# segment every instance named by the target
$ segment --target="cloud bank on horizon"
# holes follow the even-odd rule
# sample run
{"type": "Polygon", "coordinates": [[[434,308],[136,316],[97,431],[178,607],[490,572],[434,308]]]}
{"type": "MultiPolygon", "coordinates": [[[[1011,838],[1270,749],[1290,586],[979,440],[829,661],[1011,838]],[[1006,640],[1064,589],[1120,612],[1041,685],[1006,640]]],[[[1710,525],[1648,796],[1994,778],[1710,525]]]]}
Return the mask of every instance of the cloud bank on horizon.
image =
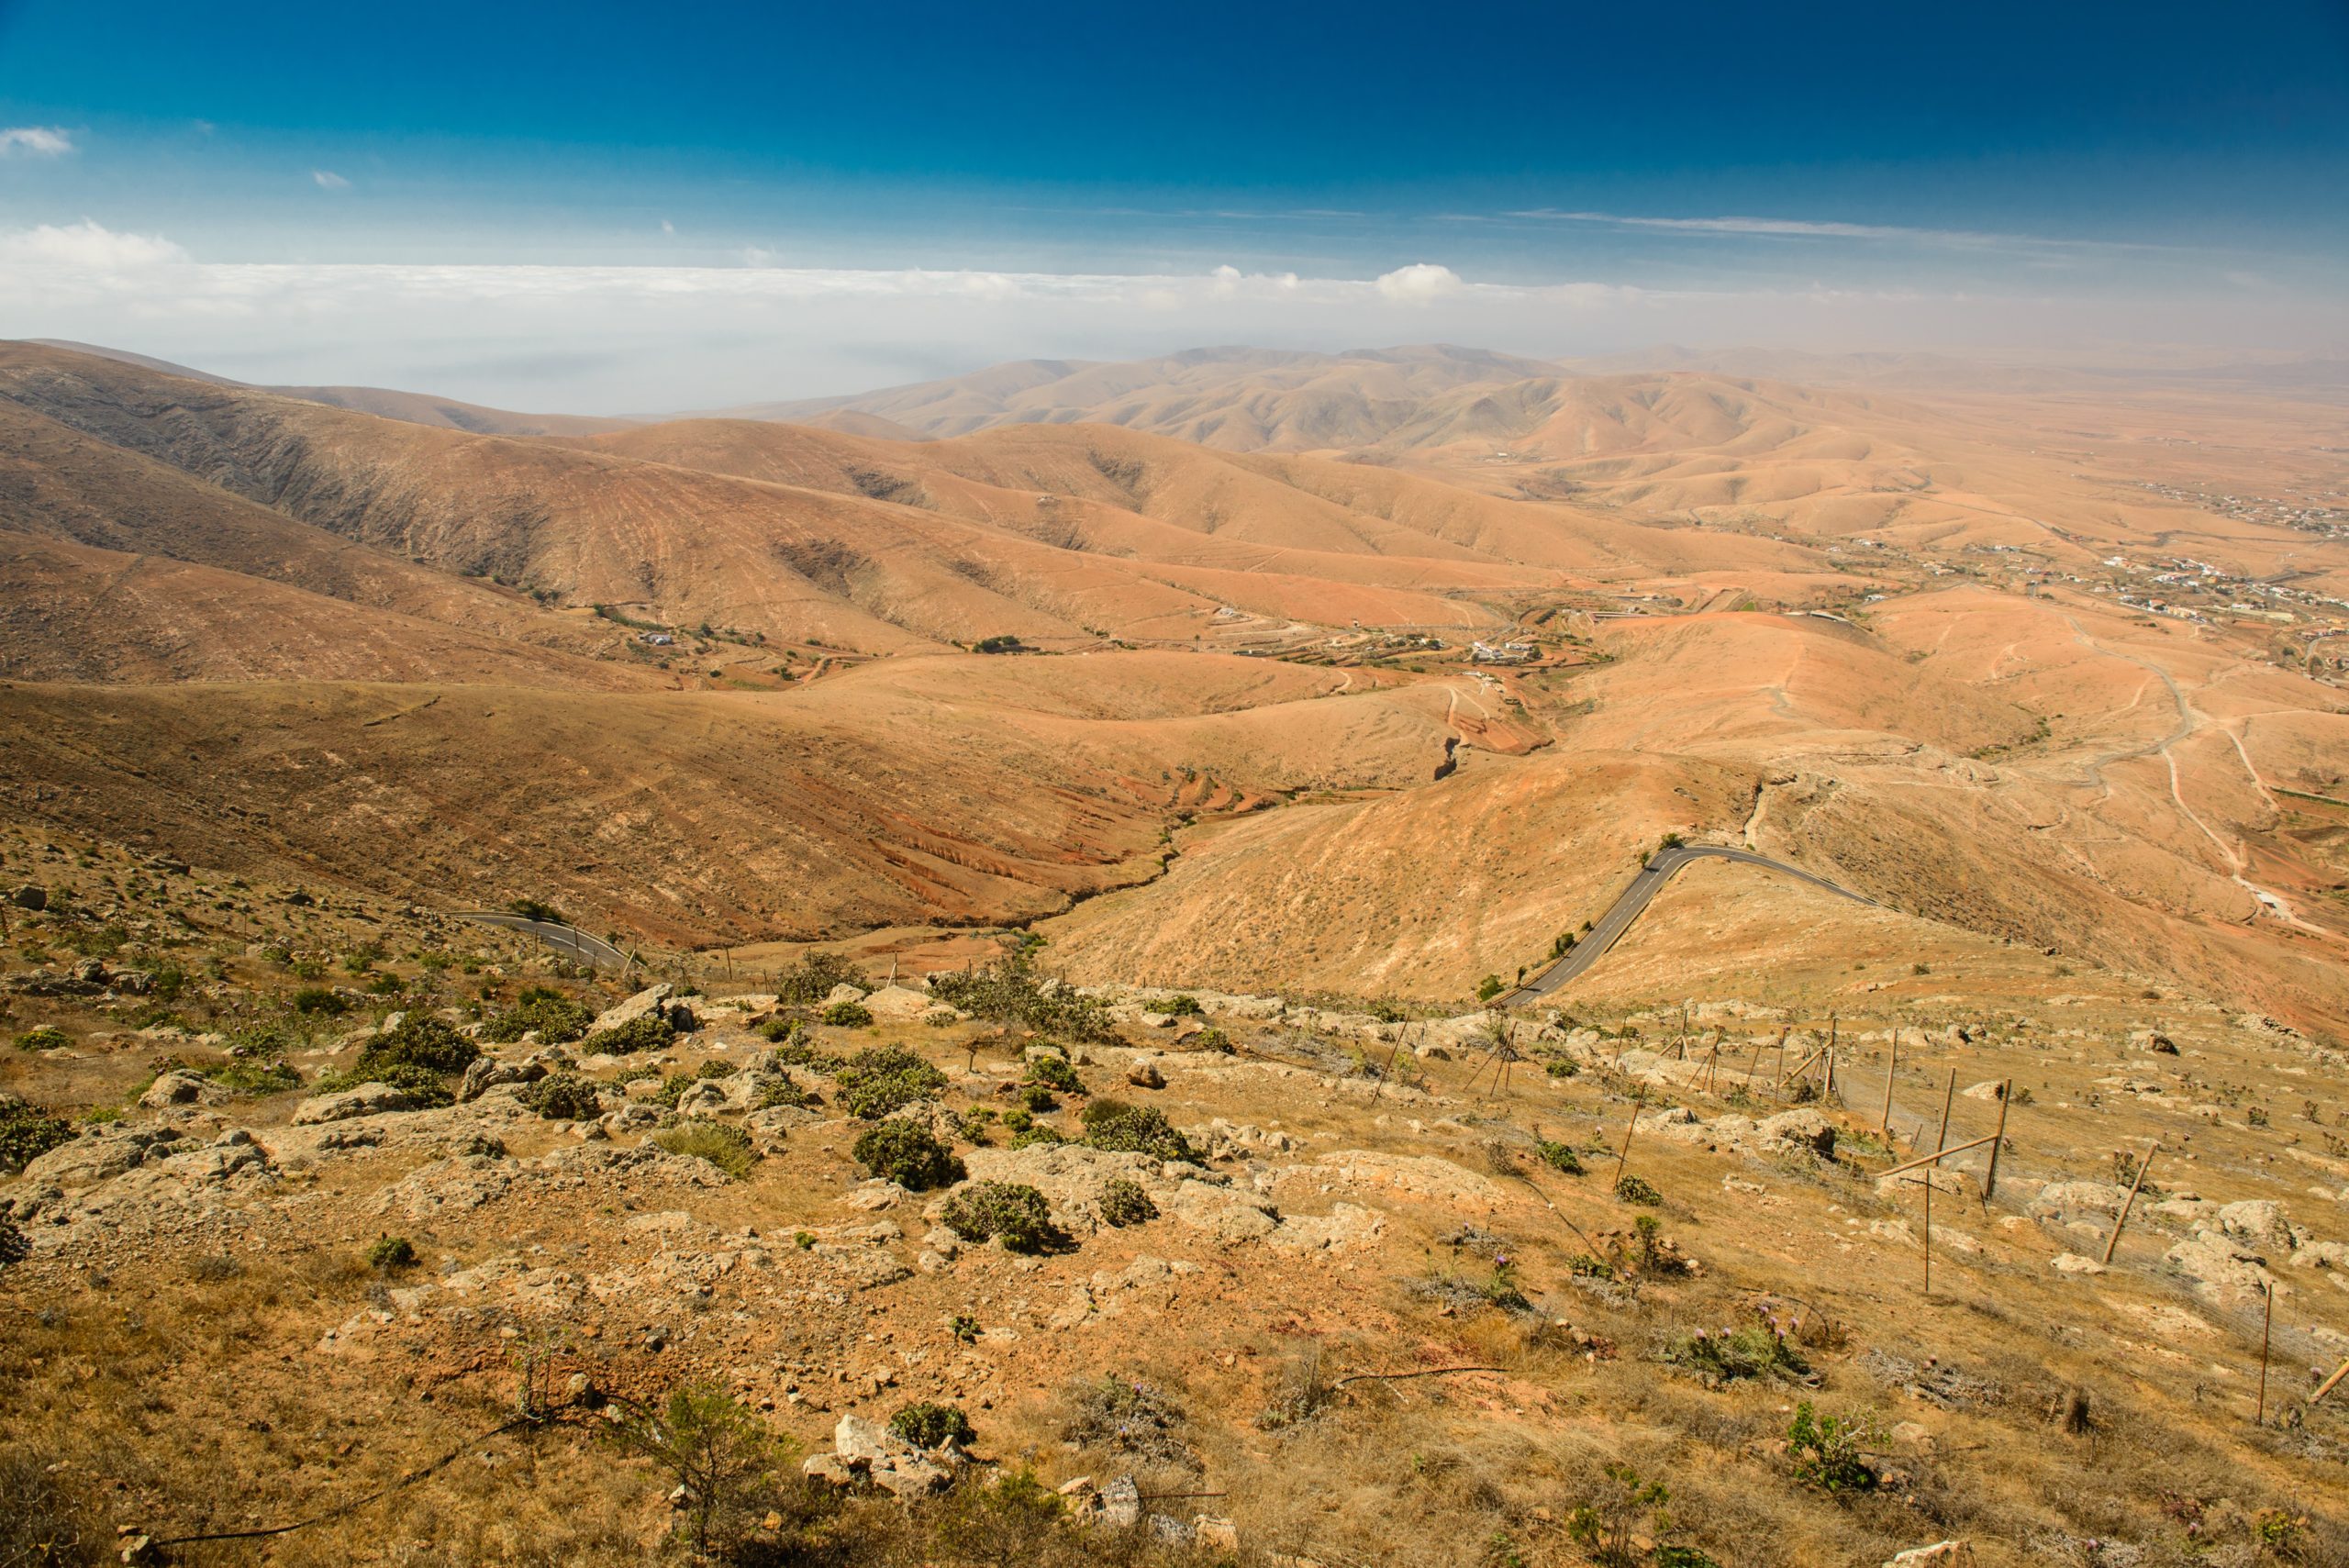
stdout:
{"type": "Polygon", "coordinates": [[[1368,277],[1248,271],[1228,264],[1192,273],[784,266],[749,256],[723,265],[206,261],[162,235],[116,232],[88,219],[0,232],[0,284],[12,335],[72,339],[129,348],[242,379],[284,384],[362,383],[405,386],[488,403],[596,413],[646,413],[846,392],[949,374],[1014,358],[1135,359],[1217,342],[1329,350],[1444,340],[1544,357],[1613,352],[1667,341],[1834,349],[2132,340],[2151,315],[2163,315],[2166,341],[2304,341],[2309,328],[2349,333],[2349,308],[2313,317],[2310,302],[2249,275],[2194,302],[1865,285],[1508,281],[1471,277],[1440,261],[1410,262],[1368,277]]]}

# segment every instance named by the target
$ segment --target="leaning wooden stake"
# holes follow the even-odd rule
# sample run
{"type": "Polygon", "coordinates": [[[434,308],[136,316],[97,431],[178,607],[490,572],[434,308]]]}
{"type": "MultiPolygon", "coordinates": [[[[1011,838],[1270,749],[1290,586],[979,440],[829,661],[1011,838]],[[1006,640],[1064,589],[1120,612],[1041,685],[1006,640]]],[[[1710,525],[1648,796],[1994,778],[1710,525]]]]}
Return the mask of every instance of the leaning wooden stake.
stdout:
{"type": "Polygon", "coordinates": [[[1958,1072],[1954,1066],[1950,1072],[1936,1143],[1937,1151],[1944,1147],[1954,1102],[1954,1083],[1958,1072]]]}
{"type": "Polygon", "coordinates": [[[2003,1081],[1999,1098],[2000,1106],[1998,1128],[1990,1145],[1991,1151],[1981,1190],[1981,1201],[1987,1206],[1994,1192],[1998,1162],[2012,1091],[2012,1079],[2003,1081]]]}
{"type": "Polygon", "coordinates": [[[1956,1146],[1937,1150],[1930,1153],[1917,1157],[1877,1174],[1877,1180],[1903,1173],[1909,1171],[1990,1143],[1999,1135],[1992,1134],[1956,1146]]]}
{"type": "Polygon", "coordinates": [[[2263,1319],[2263,1334],[2255,1424],[2264,1426],[2265,1396],[2267,1381],[2274,1294],[2274,1285],[2271,1280],[2266,1286],[2263,1319]]]}
{"type": "Polygon", "coordinates": [[[1880,1135],[1890,1144],[1890,1115],[1898,1062],[1898,1028],[1891,1031],[1888,1065],[1880,1117],[1880,1135]]]}
{"type": "Polygon", "coordinates": [[[1923,1296],[1931,1297],[1932,1217],[1932,1171],[1927,1170],[1923,1175],[1924,1195],[1923,1218],[1923,1296]]]}
{"type": "Polygon", "coordinates": [[[2134,1202],[2143,1184],[2154,1155],[2158,1152],[2158,1139],[2138,1165],[2122,1207],[2117,1217],[2100,1261],[2108,1264],[2111,1262],[2120,1235],[2129,1218],[2134,1202]]]}
{"type": "Polygon", "coordinates": [[[1610,1192],[1620,1184],[1628,1159],[1628,1154],[1636,1129],[1637,1118],[1643,1107],[1645,1088],[1643,1084],[1638,1093],[1615,1173],[1610,1184],[1610,1192]]]}
{"type": "Polygon", "coordinates": [[[2311,1394],[2309,1402],[2311,1406],[2321,1401],[2349,1376],[2349,1359],[2345,1359],[2341,1366],[2311,1394]]]}

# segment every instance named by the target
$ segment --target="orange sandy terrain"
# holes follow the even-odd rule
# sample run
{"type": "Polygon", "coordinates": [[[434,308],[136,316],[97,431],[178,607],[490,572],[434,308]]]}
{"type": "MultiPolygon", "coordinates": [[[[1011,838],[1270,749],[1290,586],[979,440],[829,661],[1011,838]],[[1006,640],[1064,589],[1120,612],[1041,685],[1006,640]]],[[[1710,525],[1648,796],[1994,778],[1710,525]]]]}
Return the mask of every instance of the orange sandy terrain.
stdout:
{"type": "MultiPolygon", "coordinates": [[[[1345,357],[1217,351],[1124,366],[1035,363],[855,399],[614,428],[390,394],[261,391],[49,346],[0,350],[0,448],[14,812],[81,830],[423,898],[553,897],[604,928],[668,945],[797,943],[882,928],[991,927],[1039,918],[1073,974],[1439,998],[1544,960],[1553,938],[1596,917],[1664,832],[1753,848],[1825,874],[1927,927],[2182,980],[2310,1028],[2347,1023],[2343,647],[2342,407],[2252,388],[1963,374],[1932,361],[1809,364],[1830,386],[1764,378],[1764,362],[1597,373],[1446,348],[1345,357]],[[1474,639],[1520,645],[1514,666],[1464,659],[1474,639]],[[1031,651],[1008,657],[957,652],[992,637],[1031,651]]],[[[1789,884],[1787,920],[1739,962],[1792,963],[1823,941],[1789,884]]],[[[1691,887],[1770,873],[1713,867],[1691,887]]]]}

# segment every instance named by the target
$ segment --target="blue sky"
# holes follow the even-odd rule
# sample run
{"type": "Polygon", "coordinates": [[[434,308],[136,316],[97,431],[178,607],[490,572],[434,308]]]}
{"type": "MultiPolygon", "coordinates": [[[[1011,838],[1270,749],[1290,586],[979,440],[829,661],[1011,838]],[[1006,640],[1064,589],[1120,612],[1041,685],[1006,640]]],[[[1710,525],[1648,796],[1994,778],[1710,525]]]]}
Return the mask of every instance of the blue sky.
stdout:
{"type": "Polygon", "coordinates": [[[394,12],[252,0],[229,7],[0,0],[0,332],[93,337],[274,379],[440,378],[447,392],[574,406],[804,394],[1028,353],[1141,353],[1245,336],[1334,348],[1473,332],[1490,346],[1545,354],[1610,351],[1664,339],[1813,347],[2320,347],[2341,340],[2349,224],[2349,7],[2335,0],[2240,6],[410,6],[394,12]],[[137,276],[112,291],[64,270],[137,276]],[[714,273],[794,272],[757,284],[714,273]]]}

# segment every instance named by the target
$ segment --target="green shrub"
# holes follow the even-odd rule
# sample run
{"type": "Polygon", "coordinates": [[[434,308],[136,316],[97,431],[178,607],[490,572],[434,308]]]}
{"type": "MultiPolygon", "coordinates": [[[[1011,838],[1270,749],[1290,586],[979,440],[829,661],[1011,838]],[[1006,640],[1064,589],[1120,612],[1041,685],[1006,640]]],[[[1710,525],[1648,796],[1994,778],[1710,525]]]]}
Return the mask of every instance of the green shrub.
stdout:
{"type": "Polygon", "coordinates": [[[1145,1001],[1142,1005],[1142,1010],[1154,1015],[1169,1017],[1203,1017],[1203,1008],[1196,997],[1188,995],[1177,995],[1168,998],[1145,1001]]]}
{"type": "Polygon", "coordinates": [[[308,986],[297,990],[291,999],[291,1005],[296,1012],[306,1016],[312,1015],[338,1016],[349,1010],[349,1003],[332,991],[324,987],[308,986]]]}
{"type": "Polygon", "coordinates": [[[902,1119],[886,1119],[863,1131],[852,1148],[853,1158],[874,1175],[916,1192],[952,1184],[963,1179],[964,1172],[951,1150],[921,1125],[902,1119]]]}
{"type": "Polygon", "coordinates": [[[1698,1375],[1709,1385],[1718,1385],[1743,1379],[1771,1377],[1799,1379],[1810,1372],[1795,1347],[1783,1335],[1765,1326],[1750,1326],[1742,1329],[1709,1331],[1700,1329],[1672,1340],[1660,1354],[1659,1359],[1698,1375]]]}
{"type": "Polygon", "coordinates": [[[49,1115],[25,1101],[0,1099],[0,1172],[13,1174],[41,1155],[76,1137],[74,1126],[66,1119],[49,1115]]]}
{"type": "Polygon", "coordinates": [[[843,1000],[827,1006],[820,1016],[820,1021],[827,1026],[844,1028],[863,1028],[874,1023],[873,1014],[860,1001],[843,1000]]]}
{"type": "Polygon", "coordinates": [[[891,1432],[926,1451],[949,1446],[961,1447],[974,1440],[976,1434],[965,1413],[957,1406],[925,1401],[906,1405],[892,1415],[887,1425],[891,1432]]]}
{"type": "Polygon", "coordinates": [[[1654,1185],[1637,1174],[1626,1173],[1617,1183],[1614,1191],[1616,1197],[1626,1202],[1646,1205],[1660,1204],[1663,1200],[1661,1193],[1654,1185]]]}
{"type": "Polygon", "coordinates": [[[1487,1002],[1507,987],[1497,973],[1489,973],[1479,981],[1475,989],[1475,998],[1479,1003],[1487,1002]]]}
{"type": "Polygon", "coordinates": [[[860,970],[841,955],[818,951],[805,952],[795,968],[780,976],[776,991],[781,1001],[804,1006],[821,1002],[838,986],[846,984],[863,991],[871,984],[860,970]]]}
{"type": "Polygon", "coordinates": [[[417,1253],[407,1238],[381,1235],[368,1249],[365,1259],[369,1266],[381,1272],[392,1272],[415,1266],[418,1261],[417,1253]]]}
{"type": "Polygon", "coordinates": [[[1102,1219],[1112,1227],[1123,1228],[1157,1218],[1160,1211],[1139,1183],[1128,1178],[1113,1178],[1105,1184],[1098,1204],[1102,1219]]]}
{"type": "Polygon", "coordinates": [[[1787,1450],[1798,1480],[1832,1495],[1873,1491],[1881,1479],[1865,1459],[1863,1447],[1868,1438],[1868,1425],[1863,1418],[1818,1417],[1810,1401],[1799,1403],[1787,1436],[1787,1450]]]}
{"type": "Polygon", "coordinates": [[[729,1124],[696,1119],[655,1133],[651,1140],[669,1152],[703,1159],[738,1180],[747,1176],[756,1158],[747,1133],[729,1124]]]}
{"type": "Polygon", "coordinates": [[[1081,1118],[1085,1128],[1084,1142],[1097,1151],[1142,1153],[1163,1161],[1202,1163],[1202,1155],[1181,1133],[1171,1127],[1163,1112],[1152,1107],[1130,1106],[1112,1101],[1097,1101],[1087,1106],[1081,1118]]]}
{"type": "Polygon", "coordinates": [[[1063,1134],[1049,1125],[1033,1123],[1016,1131],[1008,1142],[1008,1147],[1015,1151],[1037,1145],[1055,1145],[1070,1141],[1063,1134]]]}
{"type": "Polygon", "coordinates": [[[566,1044],[584,1037],[596,1015],[584,1005],[547,987],[526,988],[513,1006],[490,1019],[480,1031],[482,1039],[502,1043],[517,1041],[534,1029],[543,1044],[566,1044]]]}
{"type": "Polygon", "coordinates": [[[788,1036],[778,1043],[773,1054],[776,1062],[806,1068],[810,1071],[829,1073],[836,1072],[844,1064],[846,1059],[816,1047],[803,1035],[788,1036]]]}
{"type": "Polygon", "coordinates": [[[363,1071],[373,1067],[413,1066],[436,1073],[461,1073],[480,1056],[479,1048],[444,1021],[429,1014],[412,1011],[402,1016],[398,1025],[378,1033],[362,1050],[357,1067],[363,1071]]]}
{"type": "Polygon", "coordinates": [[[667,1048],[675,1039],[675,1031],[667,1019],[657,1013],[647,1013],[616,1027],[588,1034],[578,1042],[582,1055],[604,1054],[623,1055],[667,1048]]]}
{"type": "Polygon", "coordinates": [[[1578,1063],[1569,1057],[1552,1057],[1544,1062],[1544,1072],[1550,1077],[1559,1079],[1570,1078],[1577,1075],[1580,1070],[1578,1063]]]}
{"type": "Polygon", "coordinates": [[[1653,1534],[1661,1538],[1668,1527],[1664,1512],[1670,1491],[1662,1482],[1645,1482],[1629,1464],[1610,1463],[1603,1468],[1609,1486],[1591,1501],[1575,1507],[1566,1517],[1565,1527],[1569,1538],[1581,1547],[1597,1568],[1637,1568],[1648,1544],[1640,1539],[1642,1524],[1652,1518],[1653,1534]]]}
{"type": "Polygon", "coordinates": [[[1030,1084],[1023,1086],[1019,1092],[1020,1105],[1032,1114],[1047,1113],[1058,1108],[1058,1102],[1050,1089],[1041,1084],[1030,1084]]]}
{"type": "Polygon", "coordinates": [[[940,1215],[943,1223],[966,1241],[982,1242],[999,1238],[1010,1251],[1034,1253],[1047,1250],[1060,1237],[1041,1192],[1030,1184],[990,1181],[977,1183],[951,1195],[940,1215]]]}
{"type": "Polygon", "coordinates": [[[297,1071],[282,1061],[235,1058],[227,1063],[198,1070],[209,1081],[239,1094],[262,1095],[285,1092],[301,1086],[303,1081],[297,1071]]]}
{"type": "Polygon", "coordinates": [[[945,1003],[979,1017],[998,1021],[1021,1023],[1044,1033],[1082,1041],[1110,1043],[1117,1040],[1106,1003],[1056,986],[1048,992],[1023,958],[1011,958],[973,973],[942,973],[930,976],[930,992],[945,1003]]]}
{"type": "Polygon", "coordinates": [[[1063,1093],[1079,1094],[1084,1093],[1084,1086],[1073,1063],[1064,1056],[1054,1054],[1041,1054],[1030,1059],[1027,1079],[1029,1084],[1063,1093]]]}
{"type": "Polygon", "coordinates": [[[1195,1049],[1224,1054],[1232,1054],[1235,1049],[1227,1032],[1219,1027],[1209,1026],[1192,1038],[1191,1043],[1195,1049]]]}
{"type": "Polygon", "coordinates": [[[71,1046],[71,1040],[63,1031],[52,1026],[43,1025],[19,1034],[16,1042],[19,1051],[37,1051],[65,1048],[71,1046]]]}
{"type": "Polygon", "coordinates": [[[1562,1173],[1575,1175],[1584,1174],[1584,1168],[1575,1151],[1566,1143],[1537,1139],[1536,1151],[1544,1163],[1562,1173]]]}
{"type": "Polygon", "coordinates": [[[421,1108],[440,1108],[453,1104],[455,1099],[443,1075],[420,1067],[403,1063],[365,1072],[357,1067],[321,1073],[311,1086],[313,1093],[322,1095],[344,1092],[368,1083],[382,1083],[402,1090],[421,1108]]]}
{"type": "Polygon", "coordinates": [[[878,1120],[910,1104],[931,1097],[946,1088],[948,1080],[942,1073],[913,1052],[898,1046],[863,1051],[839,1068],[835,1074],[839,1103],[848,1113],[866,1120],[878,1120]]]}
{"type": "Polygon", "coordinates": [[[754,1110],[783,1107],[807,1108],[818,1104],[815,1095],[785,1073],[777,1072],[759,1074],[752,1102],[754,1110]]]}
{"type": "Polygon", "coordinates": [[[602,1107],[596,1085],[575,1073],[566,1072],[552,1073],[519,1088],[518,1096],[524,1105],[547,1120],[590,1120],[601,1114],[602,1107]]]}

